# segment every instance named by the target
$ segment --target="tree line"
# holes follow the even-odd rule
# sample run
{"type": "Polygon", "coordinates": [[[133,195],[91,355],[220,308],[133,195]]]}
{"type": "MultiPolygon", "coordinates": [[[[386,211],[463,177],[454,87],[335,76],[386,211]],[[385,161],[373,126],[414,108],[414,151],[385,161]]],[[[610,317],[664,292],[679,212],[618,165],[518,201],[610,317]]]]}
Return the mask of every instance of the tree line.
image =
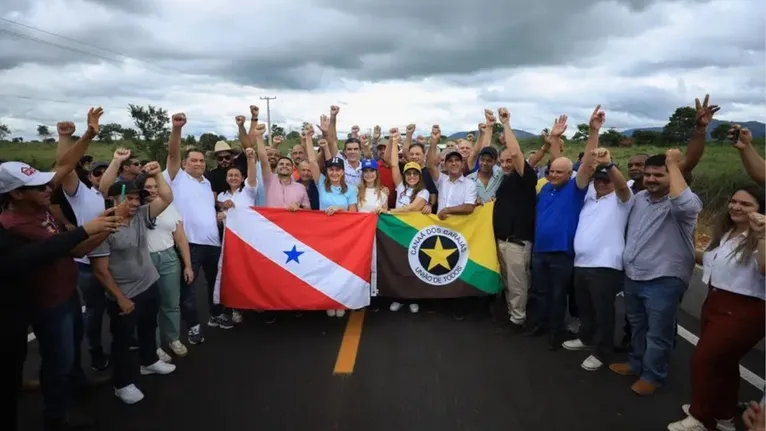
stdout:
{"type": "MultiPolygon", "coordinates": [[[[109,143],[119,139],[134,142],[138,150],[154,160],[164,160],[166,155],[166,145],[169,135],[169,116],[167,110],[150,105],[144,106],[129,104],[128,110],[134,124],[133,128],[114,123],[103,124],[97,136],[98,140],[109,143]]],[[[599,138],[602,146],[618,146],[622,145],[641,146],[645,145],[660,146],[669,146],[688,142],[694,130],[696,111],[691,107],[679,107],[669,118],[668,122],[661,131],[643,130],[634,131],[631,138],[612,128],[602,132],[599,138]]],[[[221,140],[226,140],[225,136],[209,132],[201,135],[198,140],[194,135],[189,135],[184,138],[184,146],[194,146],[205,151],[213,150],[215,143],[221,140]]],[[[711,132],[711,137],[718,142],[725,142],[731,124],[722,121],[711,132]]],[[[295,130],[285,133],[284,128],[272,123],[271,135],[297,140],[301,134],[295,130]]],[[[577,124],[577,130],[570,140],[577,141],[584,141],[588,140],[589,126],[585,123],[577,124]]],[[[37,126],[37,134],[42,142],[56,142],[47,126],[42,124],[37,126]]],[[[11,130],[6,124],[0,124],[0,141],[4,141],[11,136],[11,130]]],[[[502,125],[498,124],[494,133],[497,138],[502,132],[502,125]]],[[[22,137],[14,137],[11,142],[24,142],[22,137]]]]}

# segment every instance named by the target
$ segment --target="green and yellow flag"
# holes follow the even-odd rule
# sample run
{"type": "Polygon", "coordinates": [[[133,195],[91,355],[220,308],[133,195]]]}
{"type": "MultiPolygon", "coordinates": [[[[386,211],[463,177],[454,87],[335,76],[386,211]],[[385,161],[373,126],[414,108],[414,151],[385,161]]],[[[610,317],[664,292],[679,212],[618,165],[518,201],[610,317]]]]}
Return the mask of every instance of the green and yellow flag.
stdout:
{"type": "Polygon", "coordinates": [[[383,214],[379,216],[377,227],[377,284],[378,296],[409,299],[450,298],[495,294],[503,289],[492,224],[493,202],[477,207],[470,216],[451,216],[443,221],[432,215],[427,216],[417,212],[398,214],[383,214]]]}

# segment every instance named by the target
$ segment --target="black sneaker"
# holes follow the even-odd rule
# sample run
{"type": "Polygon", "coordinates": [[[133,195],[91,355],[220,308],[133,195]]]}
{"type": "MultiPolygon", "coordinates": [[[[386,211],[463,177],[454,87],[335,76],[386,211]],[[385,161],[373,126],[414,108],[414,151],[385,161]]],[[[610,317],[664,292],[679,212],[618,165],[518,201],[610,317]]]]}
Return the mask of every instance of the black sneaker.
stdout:
{"type": "Polygon", "coordinates": [[[95,349],[90,351],[91,359],[91,366],[92,370],[97,371],[103,371],[109,368],[110,364],[109,356],[104,353],[102,349],[95,349]]]}
{"type": "Polygon", "coordinates": [[[188,332],[188,342],[193,345],[201,344],[205,341],[204,337],[198,327],[200,325],[197,325],[196,330],[192,329],[191,328],[188,332]]]}
{"type": "Polygon", "coordinates": [[[223,329],[230,329],[234,327],[231,317],[222,313],[221,315],[212,317],[211,316],[207,324],[211,327],[217,327],[223,329]]]}
{"type": "Polygon", "coordinates": [[[132,351],[136,351],[140,349],[139,343],[137,339],[134,337],[132,338],[131,338],[129,350],[132,351]]]}

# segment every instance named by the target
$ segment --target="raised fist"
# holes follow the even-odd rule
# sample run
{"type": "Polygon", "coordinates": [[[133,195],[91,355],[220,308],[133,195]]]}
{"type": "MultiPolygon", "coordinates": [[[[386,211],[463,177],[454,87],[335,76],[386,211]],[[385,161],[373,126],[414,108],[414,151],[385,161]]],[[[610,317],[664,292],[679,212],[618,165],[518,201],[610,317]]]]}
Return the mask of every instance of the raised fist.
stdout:
{"type": "Polygon", "coordinates": [[[240,115],[235,117],[235,121],[238,126],[244,126],[245,120],[245,116],[240,115]]]}
{"type": "Polygon", "coordinates": [[[283,137],[278,135],[272,138],[272,142],[275,144],[279,144],[283,142],[283,137]]]}
{"type": "Polygon", "coordinates": [[[510,121],[510,114],[508,110],[503,107],[498,109],[498,114],[501,123],[506,124],[510,121]]]}
{"type": "Polygon", "coordinates": [[[431,139],[431,145],[434,145],[438,143],[441,138],[441,133],[439,125],[434,125],[432,126],[431,139]]]}
{"type": "Polygon", "coordinates": [[[99,123],[100,118],[103,114],[103,109],[100,107],[96,108],[91,108],[88,113],[87,118],[87,122],[88,132],[95,134],[99,132],[100,128],[99,123]]]}
{"type": "Polygon", "coordinates": [[[131,151],[129,149],[123,148],[120,148],[116,149],[113,155],[113,159],[121,163],[125,161],[126,160],[130,159],[131,155],[131,151]]]}
{"type": "Polygon", "coordinates": [[[259,107],[255,105],[250,105],[249,107],[251,115],[251,117],[256,118],[256,120],[259,114],[259,107]]]}
{"type": "Polygon", "coordinates": [[[252,148],[248,148],[250,147],[246,148],[245,149],[245,154],[248,160],[249,159],[255,159],[255,150],[252,148]]]}
{"type": "Polygon", "coordinates": [[[668,149],[665,154],[666,156],[666,164],[670,163],[677,164],[675,165],[680,164],[683,158],[683,156],[680,150],[676,149],[668,149]]]}
{"type": "Polygon", "coordinates": [[[360,129],[358,125],[354,125],[353,127],[352,125],[351,131],[352,137],[358,137],[359,131],[360,129]]]}
{"type": "Polygon", "coordinates": [[[419,144],[424,144],[426,141],[425,137],[421,135],[418,135],[416,138],[416,142],[421,143],[419,144]]]}
{"type": "Polygon", "coordinates": [[[362,146],[365,146],[369,145],[369,139],[368,135],[364,134],[359,136],[360,141],[362,146]]]}
{"type": "Polygon", "coordinates": [[[373,130],[373,139],[377,140],[380,139],[381,135],[381,127],[378,125],[376,125],[373,130]]]}
{"type": "Polygon", "coordinates": [[[143,170],[147,175],[153,177],[161,174],[161,168],[158,162],[154,161],[152,161],[144,165],[143,170]]]}
{"type": "Polygon", "coordinates": [[[176,128],[181,128],[185,125],[187,121],[186,116],[184,113],[177,113],[172,115],[172,126],[176,128]]]}
{"type": "Polygon", "coordinates": [[[256,125],[255,130],[255,135],[258,137],[262,138],[264,135],[266,131],[266,125],[261,123],[260,123],[256,125]]]}
{"type": "Polygon", "coordinates": [[[330,112],[332,116],[337,116],[337,113],[338,115],[340,109],[338,106],[334,105],[333,104],[330,108],[330,112]]]}
{"type": "Polygon", "coordinates": [[[390,128],[389,130],[389,134],[392,135],[399,134],[398,128],[390,128]]]}
{"type": "Polygon", "coordinates": [[[751,231],[753,231],[758,239],[763,239],[766,232],[766,219],[764,215],[757,212],[752,212],[748,214],[750,227],[751,231]]]}
{"type": "Polygon", "coordinates": [[[414,124],[408,124],[406,127],[406,133],[408,134],[412,134],[414,133],[416,129],[416,125],[414,124]]]}
{"type": "Polygon", "coordinates": [[[609,151],[605,148],[600,147],[600,148],[595,149],[593,154],[597,165],[608,165],[611,161],[611,156],[609,151]]]}
{"type": "Polygon", "coordinates": [[[75,131],[75,126],[73,122],[65,121],[63,122],[58,122],[56,126],[57,126],[57,131],[60,136],[72,136],[75,131]]]}
{"type": "Polygon", "coordinates": [[[324,148],[328,147],[328,141],[325,139],[319,139],[318,144],[318,145],[320,148],[324,148]]]}

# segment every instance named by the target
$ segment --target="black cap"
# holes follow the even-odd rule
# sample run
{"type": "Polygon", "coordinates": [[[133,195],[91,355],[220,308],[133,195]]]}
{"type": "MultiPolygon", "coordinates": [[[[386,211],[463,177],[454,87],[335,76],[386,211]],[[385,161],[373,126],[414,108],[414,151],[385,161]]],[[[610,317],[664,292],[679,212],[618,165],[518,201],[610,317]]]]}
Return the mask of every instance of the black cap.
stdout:
{"type": "Polygon", "coordinates": [[[146,193],[136,180],[129,181],[118,181],[108,188],[107,197],[113,197],[121,195],[123,186],[124,185],[126,194],[134,193],[138,193],[143,196],[146,193]]]}
{"type": "Polygon", "coordinates": [[[90,170],[93,171],[100,168],[107,168],[109,165],[109,163],[98,161],[94,162],[93,161],[90,167],[90,170]]]}
{"type": "Polygon", "coordinates": [[[344,163],[342,159],[338,157],[333,157],[333,158],[327,161],[326,160],[325,166],[328,168],[334,166],[340,168],[340,169],[344,169],[344,163]]]}
{"type": "Polygon", "coordinates": [[[458,150],[457,148],[450,148],[446,153],[444,157],[445,161],[450,158],[450,157],[455,156],[459,157],[460,160],[464,160],[462,155],[458,150]]]}
{"type": "Polygon", "coordinates": [[[593,179],[596,180],[596,179],[609,181],[610,180],[609,173],[608,175],[609,168],[606,166],[602,165],[602,166],[597,167],[593,175],[593,179]]]}
{"type": "Polygon", "coordinates": [[[496,149],[493,147],[489,146],[481,149],[479,153],[479,158],[483,155],[487,155],[492,157],[493,159],[497,159],[498,157],[498,153],[496,149]]]}

